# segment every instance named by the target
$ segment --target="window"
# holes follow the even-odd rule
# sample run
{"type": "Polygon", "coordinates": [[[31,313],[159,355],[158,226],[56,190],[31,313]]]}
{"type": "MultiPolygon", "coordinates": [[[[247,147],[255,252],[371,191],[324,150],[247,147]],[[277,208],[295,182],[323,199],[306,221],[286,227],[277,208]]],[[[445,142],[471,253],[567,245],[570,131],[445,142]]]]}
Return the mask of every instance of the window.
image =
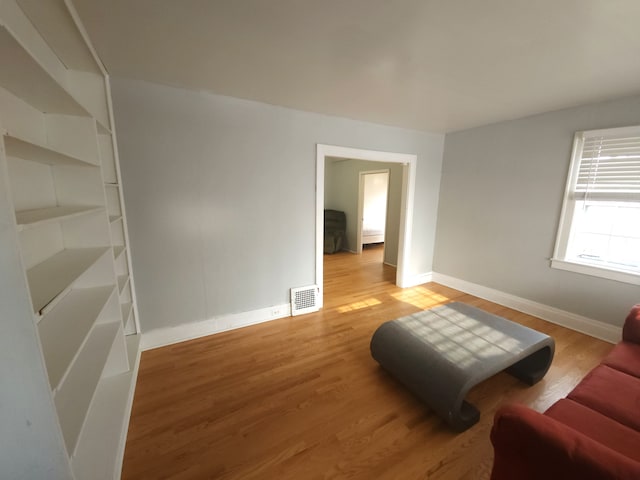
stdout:
{"type": "Polygon", "coordinates": [[[553,267],[640,285],[640,126],[632,127],[578,132],[575,136],[571,162],[554,255],[551,263],[553,267]]]}

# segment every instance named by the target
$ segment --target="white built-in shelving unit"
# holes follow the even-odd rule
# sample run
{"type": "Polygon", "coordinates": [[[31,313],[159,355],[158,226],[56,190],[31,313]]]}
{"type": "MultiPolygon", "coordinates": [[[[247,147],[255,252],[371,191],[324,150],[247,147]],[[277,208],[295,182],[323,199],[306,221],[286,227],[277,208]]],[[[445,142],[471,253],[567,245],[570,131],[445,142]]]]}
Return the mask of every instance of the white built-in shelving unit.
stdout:
{"type": "MultiPolygon", "coordinates": [[[[119,478],[139,358],[139,330],[124,205],[122,193],[108,78],[84,31],[71,0],[1,0],[0,5],[0,181],[5,182],[0,189],[0,211],[13,211],[13,228],[23,272],[6,281],[23,284],[31,303],[28,314],[34,323],[33,333],[41,354],[29,360],[43,363],[43,383],[48,381],[52,421],[59,431],[46,433],[59,440],[59,450],[66,452],[67,467],[50,470],[51,478],[100,479],[119,478]]],[[[34,418],[45,413],[31,412],[34,418]]],[[[18,405],[2,406],[14,410],[18,405]]]]}

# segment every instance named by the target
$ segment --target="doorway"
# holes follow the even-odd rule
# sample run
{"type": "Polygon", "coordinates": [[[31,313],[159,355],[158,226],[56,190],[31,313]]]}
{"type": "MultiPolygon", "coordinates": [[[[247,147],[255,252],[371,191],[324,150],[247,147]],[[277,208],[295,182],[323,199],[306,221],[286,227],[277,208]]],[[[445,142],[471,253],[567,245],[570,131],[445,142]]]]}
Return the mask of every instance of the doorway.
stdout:
{"type": "Polygon", "coordinates": [[[396,285],[402,288],[408,283],[406,266],[409,258],[410,244],[412,227],[416,164],[417,156],[413,154],[408,154],[359,149],[346,147],[318,144],[316,152],[316,282],[318,289],[318,306],[323,307],[323,282],[324,278],[323,265],[325,170],[325,163],[328,158],[336,158],[371,161],[376,162],[398,163],[402,165],[402,180],[399,234],[398,239],[398,252],[396,276],[396,285]]]}
{"type": "Polygon", "coordinates": [[[386,235],[388,199],[389,191],[389,170],[360,171],[359,176],[358,209],[357,228],[357,238],[356,253],[361,255],[364,245],[380,244],[384,244],[386,235]]]}

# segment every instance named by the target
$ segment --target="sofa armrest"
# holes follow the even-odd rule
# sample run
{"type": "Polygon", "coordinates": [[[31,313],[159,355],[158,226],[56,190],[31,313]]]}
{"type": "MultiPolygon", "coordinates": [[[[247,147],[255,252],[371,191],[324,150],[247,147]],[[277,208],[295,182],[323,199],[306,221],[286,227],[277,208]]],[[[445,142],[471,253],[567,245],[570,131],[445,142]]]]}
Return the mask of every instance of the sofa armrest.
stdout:
{"type": "Polygon", "coordinates": [[[640,344],[640,304],[636,304],[631,310],[625,321],[623,328],[623,340],[629,342],[640,344]]]}
{"type": "Polygon", "coordinates": [[[640,463],[617,452],[550,417],[544,415],[522,405],[507,405],[500,408],[496,414],[491,435],[495,455],[491,480],[502,480],[571,479],[589,480],[620,479],[630,480],[640,478],[640,463]]]}

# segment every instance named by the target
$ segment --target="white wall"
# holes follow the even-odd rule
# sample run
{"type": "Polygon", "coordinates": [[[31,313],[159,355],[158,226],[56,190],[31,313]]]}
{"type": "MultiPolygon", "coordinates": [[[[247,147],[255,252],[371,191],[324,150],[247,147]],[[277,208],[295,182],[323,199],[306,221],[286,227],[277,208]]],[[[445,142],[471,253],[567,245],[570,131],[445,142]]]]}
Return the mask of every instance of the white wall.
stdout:
{"type": "Polygon", "coordinates": [[[365,171],[389,169],[389,190],[384,262],[393,265],[397,265],[398,243],[400,224],[400,218],[403,168],[401,164],[397,163],[378,162],[355,160],[340,160],[335,162],[327,161],[325,168],[325,208],[345,211],[347,218],[346,244],[342,247],[355,252],[357,245],[357,217],[359,178],[359,173],[365,171]]]}
{"type": "Polygon", "coordinates": [[[640,124],[640,96],[625,99],[564,110],[459,132],[446,135],[434,267],[437,272],[579,315],[617,326],[621,325],[631,306],[640,301],[640,287],[550,268],[570,158],[574,131],[640,124]]]}
{"type": "Polygon", "coordinates": [[[444,136],[314,114],[199,92],[194,92],[132,80],[113,78],[112,85],[125,200],[129,222],[133,267],[143,331],[212,319],[222,315],[245,312],[287,303],[290,288],[315,283],[315,148],[318,143],[418,155],[414,217],[408,273],[417,275],[431,271],[444,136]]]}

